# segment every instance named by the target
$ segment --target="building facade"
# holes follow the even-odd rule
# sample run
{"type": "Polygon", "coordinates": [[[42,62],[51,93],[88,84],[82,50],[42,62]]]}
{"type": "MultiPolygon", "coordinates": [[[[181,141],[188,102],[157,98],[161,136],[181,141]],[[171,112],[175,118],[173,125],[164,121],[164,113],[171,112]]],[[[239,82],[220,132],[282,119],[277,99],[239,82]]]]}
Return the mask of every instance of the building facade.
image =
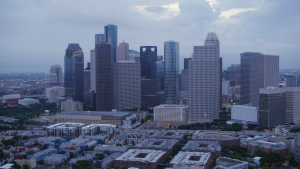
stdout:
{"type": "Polygon", "coordinates": [[[61,103],[61,110],[62,112],[73,111],[82,111],[83,109],[83,103],[78,101],[74,101],[71,99],[69,100],[67,100],[61,103]]]}
{"type": "Polygon", "coordinates": [[[293,123],[299,125],[300,123],[300,91],[300,87],[286,87],[286,118],[285,122],[288,122],[293,123]]]}
{"type": "Polygon", "coordinates": [[[220,92],[222,85],[220,81],[220,60],[219,41],[215,33],[208,33],[205,42],[204,46],[194,46],[194,48],[192,60],[189,61],[189,75],[188,79],[189,85],[189,121],[193,123],[200,122],[211,122],[215,119],[219,119],[220,99],[220,92]]]}
{"type": "Polygon", "coordinates": [[[258,125],[258,107],[249,106],[243,105],[233,105],[231,108],[231,119],[234,120],[235,120],[248,123],[257,123],[258,125]]]}
{"type": "Polygon", "coordinates": [[[91,49],[93,50],[90,50],[90,64],[91,62],[90,67],[91,71],[90,69],[91,79],[91,90],[96,91],[96,66],[95,49],[91,49]]]}
{"type": "Polygon", "coordinates": [[[65,89],[64,87],[54,86],[55,87],[47,88],[46,89],[46,95],[47,101],[51,103],[55,103],[57,102],[57,98],[60,97],[64,96],[65,94],[65,89]]]}
{"type": "Polygon", "coordinates": [[[59,85],[59,83],[57,83],[57,75],[54,73],[45,73],[45,88],[48,88],[54,86],[59,85]]]}
{"type": "Polygon", "coordinates": [[[60,65],[53,65],[52,67],[51,65],[50,72],[51,73],[55,73],[57,77],[57,83],[61,85],[62,83],[62,69],[60,65]]]}
{"type": "Polygon", "coordinates": [[[180,82],[178,76],[179,78],[179,43],[171,40],[169,41],[164,42],[164,103],[167,104],[178,104],[179,102],[179,92],[180,82]]]}
{"type": "Polygon", "coordinates": [[[188,107],[185,105],[161,105],[154,107],[154,121],[172,121],[177,122],[175,121],[187,122],[188,118],[188,107]]]}
{"type": "Polygon", "coordinates": [[[72,98],[73,100],[83,102],[84,96],[84,54],[79,44],[74,44],[70,43],[68,46],[64,59],[65,59],[64,64],[65,64],[64,69],[64,80],[65,94],[66,98],[72,98]]]}
{"type": "Polygon", "coordinates": [[[191,168],[196,169],[196,168],[203,169],[209,169],[209,167],[212,161],[212,156],[210,153],[206,152],[189,152],[179,151],[179,152],[171,161],[169,165],[169,167],[171,167],[174,169],[179,169],[183,168],[187,169],[191,168]]]}
{"type": "Polygon", "coordinates": [[[152,63],[151,74],[151,79],[157,79],[158,83],[158,85],[159,91],[163,91],[164,89],[164,62],[162,61],[156,61],[153,65],[152,63]]]}
{"type": "Polygon", "coordinates": [[[183,69],[181,73],[181,91],[188,91],[188,69],[183,69]]]}
{"type": "Polygon", "coordinates": [[[294,75],[287,75],[285,76],[286,80],[286,87],[296,87],[297,81],[297,77],[294,75]]]}
{"type": "Polygon", "coordinates": [[[100,42],[106,42],[105,38],[105,34],[95,34],[95,44],[100,44],[100,42]]]}
{"type": "Polygon", "coordinates": [[[112,47],[113,51],[112,49],[113,62],[116,62],[116,50],[118,43],[117,29],[117,25],[111,24],[109,24],[104,27],[105,33],[105,42],[107,42],[112,45],[112,47]]]}
{"type": "Polygon", "coordinates": [[[157,60],[157,47],[155,46],[141,46],[140,49],[140,53],[141,71],[141,78],[144,79],[152,79],[151,74],[151,70],[152,66],[157,60]]]}
{"type": "Polygon", "coordinates": [[[129,44],[123,41],[124,42],[120,43],[116,50],[116,62],[123,60],[129,60],[129,44]]]}
{"type": "Polygon", "coordinates": [[[90,66],[90,62],[88,62],[88,66],[87,67],[84,71],[84,94],[90,90],[91,90],[91,73],[90,66]]]}

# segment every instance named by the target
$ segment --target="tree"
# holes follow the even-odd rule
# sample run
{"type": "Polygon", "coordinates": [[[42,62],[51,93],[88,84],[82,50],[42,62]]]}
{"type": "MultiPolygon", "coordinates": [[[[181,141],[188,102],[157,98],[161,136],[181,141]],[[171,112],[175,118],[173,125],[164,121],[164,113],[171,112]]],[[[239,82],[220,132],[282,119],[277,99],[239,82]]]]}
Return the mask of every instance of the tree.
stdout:
{"type": "Polygon", "coordinates": [[[23,167],[23,169],[29,169],[29,166],[26,164],[24,164],[23,167]]]}
{"type": "Polygon", "coordinates": [[[26,140],[28,139],[28,136],[22,136],[24,137],[21,139],[26,140]]]}

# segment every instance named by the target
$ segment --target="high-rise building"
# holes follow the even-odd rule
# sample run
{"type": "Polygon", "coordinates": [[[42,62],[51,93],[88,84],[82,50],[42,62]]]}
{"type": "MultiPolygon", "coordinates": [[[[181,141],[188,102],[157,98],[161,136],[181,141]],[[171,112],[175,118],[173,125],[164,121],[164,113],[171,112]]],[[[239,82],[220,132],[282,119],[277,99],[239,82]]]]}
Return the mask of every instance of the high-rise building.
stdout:
{"type": "Polygon", "coordinates": [[[297,83],[297,76],[293,75],[287,75],[285,76],[286,78],[286,87],[295,87],[297,83]]]}
{"type": "Polygon", "coordinates": [[[290,122],[296,124],[294,125],[299,125],[300,123],[300,91],[300,87],[286,87],[286,121],[284,122],[290,122]]]}
{"type": "Polygon", "coordinates": [[[259,106],[259,88],[275,87],[279,87],[279,56],[271,55],[264,55],[260,53],[246,52],[240,54],[241,58],[241,99],[240,104],[249,104],[253,106],[259,106]]]}
{"type": "Polygon", "coordinates": [[[184,58],[184,69],[188,69],[188,61],[192,59],[190,58],[184,58]]]}
{"type": "Polygon", "coordinates": [[[181,73],[181,91],[188,91],[188,69],[183,69],[181,73]]]}
{"type": "Polygon", "coordinates": [[[91,90],[91,73],[90,66],[90,62],[88,62],[88,66],[87,67],[84,71],[84,93],[89,92],[87,91],[91,90]]]}
{"type": "Polygon", "coordinates": [[[121,42],[123,43],[120,43],[116,50],[116,62],[123,60],[129,60],[129,44],[125,42],[121,42]]]}
{"type": "Polygon", "coordinates": [[[118,39],[117,34],[117,25],[111,24],[107,24],[109,25],[106,25],[104,29],[105,29],[105,41],[112,45],[113,49],[113,62],[116,62],[116,49],[118,44],[117,37],[118,39]]]}
{"type": "Polygon", "coordinates": [[[221,89],[221,85],[220,78],[221,78],[220,71],[220,58],[219,41],[215,33],[208,33],[203,46],[194,46],[193,55],[192,60],[189,60],[188,65],[189,71],[188,78],[189,84],[188,88],[189,94],[189,121],[193,123],[200,122],[211,122],[215,119],[219,119],[219,114],[221,89]]]}
{"type": "MultiPolygon", "coordinates": [[[[297,161],[297,163],[300,163],[300,141],[297,141],[297,144],[295,150],[295,161],[297,161]]],[[[297,136],[297,138],[300,138],[300,131],[298,131],[297,136]]]]}
{"type": "Polygon", "coordinates": [[[95,34],[95,44],[100,44],[100,42],[106,42],[105,38],[105,34],[95,34]]]}
{"type": "Polygon", "coordinates": [[[135,62],[140,62],[140,53],[139,52],[132,49],[130,49],[129,52],[129,60],[135,60],[135,62]]]}
{"type": "Polygon", "coordinates": [[[54,86],[55,87],[47,88],[46,89],[46,97],[48,102],[51,103],[56,103],[59,97],[61,97],[65,95],[65,89],[64,87],[54,86]]]}
{"type": "Polygon", "coordinates": [[[180,82],[178,76],[179,78],[179,43],[171,40],[169,41],[165,41],[164,44],[164,100],[165,104],[178,104],[179,102],[179,84],[180,82]]]}
{"type": "Polygon", "coordinates": [[[58,85],[57,80],[57,75],[54,73],[45,73],[45,88],[47,88],[58,85]]]}
{"type": "Polygon", "coordinates": [[[151,78],[153,79],[157,79],[158,83],[158,87],[160,91],[163,91],[164,89],[164,62],[162,61],[156,61],[153,65],[152,63],[151,74],[151,78]]]}
{"type": "Polygon", "coordinates": [[[219,100],[220,98],[219,103],[219,107],[221,110],[222,106],[222,59],[220,56],[219,61],[219,100]]]}
{"type": "Polygon", "coordinates": [[[114,63],[113,64],[113,95],[114,109],[120,110],[125,109],[141,108],[141,80],[140,78],[141,76],[141,70],[140,72],[141,67],[139,62],[132,61],[126,60],[121,60],[121,61],[114,63]]]}
{"type": "Polygon", "coordinates": [[[61,66],[57,65],[53,65],[52,67],[51,65],[50,73],[55,73],[57,77],[57,82],[58,84],[62,84],[62,70],[61,66]]]}
{"type": "Polygon", "coordinates": [[[163,61],[163,55],[157,55],[157,61],[163,61]]]}
{"type": "Polygon", "coordinates": [[[91,87],[90,89],[94,91],[96,91],[96,66],[95,49],[91,49],[93,50],[90,50],[90,68],[91,72],[90,70],[91,78],[91,87]]]}
{"type": "Polygon", "coordinates": [[[151,68],[152,64],[154,64],[157,60],[157,47],[155,46],[141,46],[140,49],[140,53],[141,71],[141,78],[144,79],[151,79],[151,68]]]}
{"type": "Polygon", "coordinates": [[[259,120],[259,126],[270,129],[272,127],[285,124],[286,112],[286,90],[287,89],[283,88],[267,87],[269,88],[260,88],[259,91],[259,120]]]}
{"type": "Polygon", "coordinates": [[[103,42],[95,46],[95,52],[96,72],[96,105],[97,111],[111,111],[113,108],[113,80],[112,76],[113,74],[112,70],[113,56],[113,47],[112,45],[105,42],[103,42]]]}
{"type": "Polygon", "coordinates": [[[65,59],[64,64],[65,64],[64,69],[65,69],[64,73],[65,73],[64,77],[64,81],[65,93],[66,98],[72,98],[73,100],[83,102],[84,96],[83,97],[84,91],[84,54],[79,44],[71,43],[68,46],[64,59],[65,59]]]}

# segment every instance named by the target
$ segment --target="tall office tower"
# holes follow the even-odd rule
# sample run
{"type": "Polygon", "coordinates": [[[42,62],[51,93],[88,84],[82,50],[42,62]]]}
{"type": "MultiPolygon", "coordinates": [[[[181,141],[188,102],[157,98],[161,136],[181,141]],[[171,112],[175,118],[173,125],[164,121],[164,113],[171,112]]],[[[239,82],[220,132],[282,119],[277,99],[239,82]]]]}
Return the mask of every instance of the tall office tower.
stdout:
{"type": "Polygon", "coordinates": [[[190,58],[184,58],[184,69],[188,69],[188,61],[192,59],[190,58]]]}
{"type": "Polygon", "coordinates": [[[105,38],[105,34],[95,34],[95,44],[100,44],[100,42],[106,42],[105,38]]]}
{"type": "Polygon", "coordinates": [[[71,98],[75,101],[78,101],[83,102],[84,98],[84,54],[79,44],[71,43],[68,46],[64,59],[64,73],[65,73],[64,77],[65,97],[67,98],[71,98]]]}
{"type": "Polygon", "coordinates": [[[55,73],[57,77],[57,82],[58,84],[62,84],[62,70],[61,66],[57,65],[53,65],[52,67],[51,65],[50,72],[51,73],[55,73]]]}
{"type": "Polygon", "coordinates": [[[112,45],[113,49],[113,62],[116,62],[116,50],[118,42],[117,41],[117,25],[111,24],[107,24],[109,25],[106,25],[104,29],[105,29],[105,41],[112,45]]]}
{"type": "Polygon", "coordinates": [[[93,50],[90,50],[90,67],[91,73],[90,71],[91,75],[91,87],[90,89],[94,91],[96,91],[96,66],[95,49],[91,49],[93,50]]]}
{"type": "Polygon", "coordinates": [[[140,62],[140,53],[139,52],[132,49],[130,49],[129,52],[129,60],[135,60],[135,62],[140,62]]]}
{"type": "Polygon", "coordinates": [[[87,67],[84,71],[84,94],[88,92],[89,92],[89,91],[91,88],[91,73],[90,66],[90,62],[88,62],[88,66],[87,67]]]}
{"type": "Polygon", "coordinates": [[[295,124],[300,124],[300,91],[300,87],[286,87],[286,118],[285,122],[291,122],[295,124]]]}
{"type": "Polygon", "coordinates": [[[164,100],[165,104],[178,104],[179,102],[179,84],[180,82],[178,76],[179,78],[179,43],[171,40],[169,41],[164,42],[164,100]]]}
{"type": "Polygon", "coordinates": [[[278,125],[283,125],[285,124],[286,112],[286,90],[287,89],[283,88],[267,87],[269,88],[260,88],[259,91],[260,102],[259,103],[259,126],[266,128],[274,127],[278,125]]]}
{"type": "Polygon", "coordinates": [[[157,61],[163,61],[163,55],[158,55],[157,57],[157,61]]]}
{"type": "Polygon", "coordinates": [[[153,65],[152,63],[151,74],[151,78],[153,79],[157,79],[158,81],[158,85],[159,91],[163,91],[164,89],[164,62],[162,61],[156,61],[153,65]]]}
{"type": "Polygon", "coordinates": [[[223,108],[222,107],[222,92],[223,94],[222,89],[222,59],[220,56],[219,61],[219,109],[223,108]]]}
{"type": "Polygon", "coordinates": [[[112,76],[113,74],[112,70],[113,56],[113,47],[112,45],[107,43],[108,42],[103,42],[95,46],[95,52],[96,72],[96,107],[97,111],[111,111],[113,108],[113,80],[112,76]]]}
{"type": "Polygon", "coordinates": [[[181,91],[188,91],[188,69],[183,69],[181,73],[181,91]]]}
{"type": "Polygon", "coordinates": [[[116,60],[117,62],[123,60],[129,60],[129,44],[123,41],[124,42],[120,43],[116,50],[116,60]]]}
{"type": "Polygon", "coordinates": [[[249,104],[257,107],[259,104],[259,88],[275,87],[279,87],[279,56],[269,55],[264,55],[260,53],[249,52],[245,52],[240,54],[241,58],[241,99],[240,104],[249,104]]]}
{"type": "Polygon", "coordinates": [[[298,78],[294,75],[288,75],[284,76],[286,77],[286,87],[295,87],[296,85],[296,78],[298,78]]]}
{"type": "MultiPolygon", "coordinates": [[[[295,161],[297,161],[297,163],[300,163],[300,141],[297,141],[297,144],[295,150],[295,161]]],[[[300,131],[298,131],[297,136],[297,138],[300,138],[300,131]]]]}
{"type": "Polygon", "coordinates": [[[45,73],[45,88],[47,88],[58,85],[57,80],[57,75],[54,73],[45,73]]]}
{"type": "Polygon", "coordinates": [[[193,123],[200,122],[211,122],[215,119],[219,119],[220,97],[220,90],[221,86],[220,77],[220,61],[219,41],[215,33],[208,33],[203,46],[194,46],[192,60],[188,61],[189,75],[188,79],[189,83],[188,89],[189,93],[189,121],[193,123]]]}
{"type": "Polygon", "coordinates": [[[141,108],[141,80],[140,78],[141,76],[141,70],[140,72],[141,67],[139,62],[132,61],[126,60],[122,60],[115,63],[113,63],[113,95],[114,109],[120,110],[125,109],[141,108]]]}
{"type": "Polygon", "coordinates": [[[141,71],[141,78],[144,79],[151,79],[151,68],[152,64],[154,64],[157,60],[157,47],[155,46],[141,46],[140,49],[140,53],[141,71]]]}

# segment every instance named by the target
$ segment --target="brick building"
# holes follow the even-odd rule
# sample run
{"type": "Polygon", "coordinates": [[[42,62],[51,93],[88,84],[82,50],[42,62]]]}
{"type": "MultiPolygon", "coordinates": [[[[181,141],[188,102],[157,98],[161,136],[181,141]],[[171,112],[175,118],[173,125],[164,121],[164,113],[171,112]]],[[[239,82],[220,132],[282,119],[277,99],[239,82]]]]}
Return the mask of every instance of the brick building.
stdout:
{"type": "Polygon", "coordinates": [[[172,160],[169,165],[169,167],[176,168],[194,168],[209,169],[210,163],[211,165],[212,158],[211,154],[207,152],[187,152],[179,151],[179,152],[172,160]],[[196,167],[191,167],[194,166],[196,167]]]}
{"type": "Polygon", "coordinates": [[[240,145],[240,139],[239,137],[235,137],[235,135],[231,135],[227,133],[211,132],[206,132],[199,130],[197,130],[192,136],[192,140],[205,141],[218,141],[221,147],[222,146],[227,146],[240,145]]]}
{"type": "Polygon", "coordinates": [[[180,141],[175,139],[145,139],[144,141],[136,145],[134,148],[138,149],[142,149],[159,150],[166,151],[168,155],[169,156],[170,156],[174,147],[180,143],[180,141]]]}
{"type": "Polygon", "coordinates": [[[219,141],[197,141],[191,140],[186,143],[184,147],[182,147],[181,151],[188,152],[210,152],[212,154],[212,158],[220,157],[222,155],[221,151],[221,147],[218,142],[219,141]]]}

